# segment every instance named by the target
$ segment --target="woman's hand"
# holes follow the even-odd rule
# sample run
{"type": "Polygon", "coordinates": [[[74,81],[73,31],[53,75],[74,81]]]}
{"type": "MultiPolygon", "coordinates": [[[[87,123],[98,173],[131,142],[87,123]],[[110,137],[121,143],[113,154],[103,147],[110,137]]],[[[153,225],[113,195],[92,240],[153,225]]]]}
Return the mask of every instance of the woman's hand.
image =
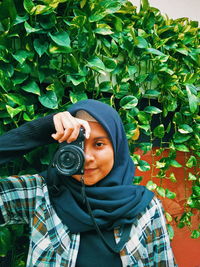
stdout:
{"type": "Polygon", "coordinates": [[[52,137],[60,143],[65,141],[69,143],[76,140],[79,134],[80,129],[82,126],[85,130],[85,137],[88,139],[90,135],[90,132],[91,130],[88,122],[84,120],[73,117],[70,113],[66,111],[67,112],[60,112],[53,116],[54,125],[56,130],[56,133],[52,134],[52,137]]]}

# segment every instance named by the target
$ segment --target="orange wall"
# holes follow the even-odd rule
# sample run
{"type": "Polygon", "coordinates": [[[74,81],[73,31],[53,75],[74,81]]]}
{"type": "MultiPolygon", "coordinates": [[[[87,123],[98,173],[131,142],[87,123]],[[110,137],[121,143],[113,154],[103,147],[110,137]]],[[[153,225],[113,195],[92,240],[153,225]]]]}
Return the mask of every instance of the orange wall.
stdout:
{"type": "MultiPolygon", "coordinates": [[[[177,228],[175,222],[171,222],[174,229],[175,235],[171,243],[176,260],[179,267],[200,267],[200,239],[193,239],[190,237],[191,231],[185,227],[181,229],[177,228]]],[[[165,210],[172,215],[173,218],[178,217],[180,218],[181,215],[184,211],[184,204],[187,198],[191,193],[187,189],[191,182],[184,178],[185,176],[185,172],[184,168],[176,168],[172,167],[169,173],[173,171],[178,182],[174,183],[167,179],[163,179],[162,184],[163,188],[168,188],[170,191],[175,192],[177,197],[174,199],[169,199],[158,196],[162,201],[165,210]]],[[[147,181],[151,178],[152,169],[146,172],[141,172],[138,170],[136,170],[136,176],[142,176],[143,178],[141,184],[146,185],[147,181]]],[[[139,150],[135,153],[141,155],[141,159],[146,160],[152,167],[152,161],[153,163],[151,152],[150,152],[142,156],[142,151],[139,150]]],[[[199,221],[199,215],[196,210],[195,213],[192,217],[192,229],[197,229],[199,221]]],[[[184,166],[185,162],[185,158],[186,154],[182,152],[178,152],[176,160],[184,166]]],[[[156,184],[160,186],[161,179],[156,177],[152,179],[156,184]]],[[[158,173],[158,169],[154,169],[152,174],[156,175],[158,173]]],[[[164,156],[166,157],[168,152],[164,150],[164,156]]],[[[156,148],[152,149],[155,153],[156,148]]],[[[189,172],[192,172],[191,168],[189,172]]],[[[158,160],[158,157],[155,159],[158,160]]]]}

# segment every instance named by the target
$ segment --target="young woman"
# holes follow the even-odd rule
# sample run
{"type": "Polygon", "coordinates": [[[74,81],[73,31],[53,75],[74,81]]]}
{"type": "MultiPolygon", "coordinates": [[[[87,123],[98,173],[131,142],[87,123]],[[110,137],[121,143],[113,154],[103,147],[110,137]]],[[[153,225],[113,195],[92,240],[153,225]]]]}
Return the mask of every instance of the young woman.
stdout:
{"type": "Polygon", "coordinates": [[[59,174],[55,168],[50,166],[49,170],[40,174],[8,177],[0,179],[0,200],[1,224],[25,223],[30,225],[30,243],[27,263],[28,267],[53,266],[51,267],[72,266],[98,267],[107,266],[111,267],[126,266],[176,266],[171,248],[161,204],[159,200],[146,187],[133,185],[134,166],[129,153],[127,140],[121,120],[117,112],[109,106],[98,101],[92,100],[85,100],[72,105],[68,111],[55,114],[27,123],[16,129],[12,130],[0,137],[0,163],[6,162],[31,150],[36,147],[54,142],[54,141],[71,143],[77,139],[81,127],[85,129],[84,155],[85,159],[83,175],[77,174],[70,176],[59,174]],[[52,192],[50,181],[54,181],[58,187],[58,193],[52,192]]]}

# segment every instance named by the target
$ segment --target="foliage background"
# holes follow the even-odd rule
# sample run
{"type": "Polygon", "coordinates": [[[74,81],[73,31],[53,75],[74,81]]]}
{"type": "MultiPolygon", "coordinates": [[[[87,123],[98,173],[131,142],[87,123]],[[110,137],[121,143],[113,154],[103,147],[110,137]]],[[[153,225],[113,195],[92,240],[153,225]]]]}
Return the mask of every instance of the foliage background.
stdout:
{"type": "MultiPolygon", "coordinates": [[[[0,6],[0,134],[19,126],[23,123],[59,110],[66,110],[69,105],[83,99],[89,98],[98,99],[113,106],[119,111],[124,123],[133,159],[138,169],[142,171],[146,171],[153,167],[159,170],[157,177],[149,177],[148,188],[160,196],[176,200],[176,193],[162,186],[161,179],[167,179],[175,184],[176,180],[174,173],[169,171],[171,167],[182,168],[186,170],[184,179],[191,181],[191,195],[185,199],[184,212],[180,218],[174,218],[166,211],[168,223],[175,219],[179,227],[191,227],[191,238],[198,238],[200,234],[199,229],[192,229],[191,218],[194,212],[200,208],[199,167],[200,144],[199,85],[200,48],[199,39],[200,33],[198,23],[185,18],[174,20],[160,14],[159,10],[149,6],[148,1],[142,0],[139,12],[130,2],[122,0],[78,0],[35,0],[2,0],[0,6]],[[152,167],[138,155],[133,153],[139,147],[144,154],[151,150],[153,146],[159,146],[154,156],[161,156],[152,167]],[[183,167],[176,158],[177,151],[183,152],[188,156],[183,167]],[[166,158],[163,153],[166,148],[169,152],[166,158]]],[[[55,148],[50,146],[43,149],[38,149],[13,162],[1,167],[0,176],[21,173],[34,173],[46,168],[55,148]]],[[[24,266],[25,251],[14,246],[15,239],[22,241],[28,233],[22,226],[5,226],[0,228],[0,255],[5,256],[12,247],[12,266],[24,266]]],[[[140,183],[142,177],[135,177],[134,183],[140,183]]],[[[169,223],[169,233],[173,238],[173,230],[169,223]]]]}

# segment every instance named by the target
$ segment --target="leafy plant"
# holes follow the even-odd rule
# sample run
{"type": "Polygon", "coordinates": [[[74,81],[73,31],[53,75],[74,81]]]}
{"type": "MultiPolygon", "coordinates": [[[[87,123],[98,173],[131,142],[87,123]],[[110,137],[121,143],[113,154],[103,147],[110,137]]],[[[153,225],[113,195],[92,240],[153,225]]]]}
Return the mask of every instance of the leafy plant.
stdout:
{"type": "MultiPolygon", "coordinates": [[[[72,0],[43,0],[39,1],[25,0],[2,0],[0,6],[0,134],[33,119],[58,110],[66,110],[69,105],[82,99],[91,98],[98,99],[115,107],[119,112],[123,120],[132,153],[139,147],[146,153],[158,144],[160,148],[152,154],[153,162],[152,166],[137,154],[131,155],[138,169],[144,171],[159,169],[158,175],[149,177],[148,188],[160,196],[175,199],[177,194],[162,186],[162,181],[166,179],[176,182],[176,177],[170,171],[171,167],[184,168],[186,175],[183,179],[189,180],[191,185],[191,195],[187,197],[184,206],[184,213],[181,218],[175,218],[180,227],[187,226],[191,227],[191,236],[195,238],[199,237],[199,229],[192,229],[190,222],[192,211],[199,208],[199,166],[200,144],[199,88],[200,60],[199,30],[198,23],[185,18],[173,20],[161,15],[158,9],[151,7],[147,1],[141,1],[141,7],[139,11],[130,2],[123,0],[72,0]],[[186,154],[186,161],[184,165],[180,164],[176,158],[178,150],[186,154]],[[167,158],[163,153],[165,149],[169,150],[167,158]]],[[[33,173],[46,168],[54,149],[50,146],[42,150],[33,151],[21,159],[2,167],[0,175],[5,176],[13,173],[33,173]],[[33,158],[35,163],[33,167],[33,158]]],[[[1,228],[0,240],[1,256],[5,255],[10,248],[10,230],[6,228],[1,228]]],[[[139,183],[143,177],[136,177],[134,182],[139,183]]],[[[167,217],[171,221],[169,213],[167,217]]]]}

